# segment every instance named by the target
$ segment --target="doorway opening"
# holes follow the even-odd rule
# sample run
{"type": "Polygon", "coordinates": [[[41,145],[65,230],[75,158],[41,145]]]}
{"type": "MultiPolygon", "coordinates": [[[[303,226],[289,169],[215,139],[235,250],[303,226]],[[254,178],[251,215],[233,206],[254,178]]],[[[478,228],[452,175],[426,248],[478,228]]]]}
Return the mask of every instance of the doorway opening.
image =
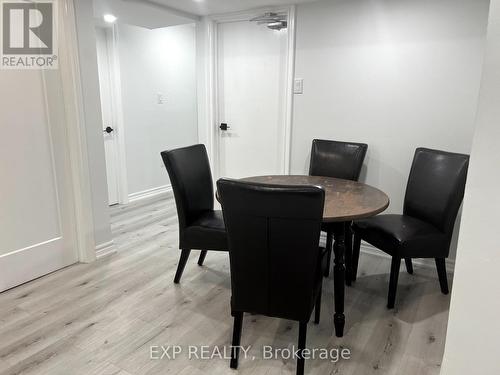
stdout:
{"type": "Polygon", "coordinates": [[[160,156],[160,151],[198,143],[196,75],[196,26],[192,23],[151,29],[126,23],[122,23],[118,21],[111,26],[96,26],[96,35],[98,64],[103,121],[102,125],[105,149],[109,201],[109,205],[124,204],[165,193],[170,190],[170,183],[160,156]]]}
{"type": "Polygon", "coordinates": [[[213,48],[214,64],[214,129],[212,133],[214,176],[236,178],[247,176],[269,174],[287,174],[289,170],[290,136],[292,113],[294,65],[295,15],[294,6],[278,9],[260,10],[214,18],[214,44],[213,48]]]}

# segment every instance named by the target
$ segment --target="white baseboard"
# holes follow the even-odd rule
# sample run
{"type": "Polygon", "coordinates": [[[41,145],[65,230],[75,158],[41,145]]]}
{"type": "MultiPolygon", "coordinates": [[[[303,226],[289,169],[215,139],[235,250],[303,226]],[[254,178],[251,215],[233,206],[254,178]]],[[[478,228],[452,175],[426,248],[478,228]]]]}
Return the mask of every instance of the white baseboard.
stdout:
{"type": "Polygon", "coordinates": [[[103,257],[108,256],[117,252],[116,245],[115,247],[114,241],[110,241],[96,246],[96,258],[98,259],[103,257]]]}
{"type": "Polygon", "coordinates": [[[171,185],[165,185],[159,187],[150,189],[143,191],[130,194],[128,198],[129,198],[129,203],[135,202],[143,199],[150,198],[154,197],[161,194],[172,191],[172,189],[171,185]]]}
{"type": "MultiPolygon", "coordinates": [[[[363,241],[361,244],[360,252],[363,253],[388,259],[391,259],[391,256],[369,244],[363,241]]],[[[413,258],[412,261],[413,265],[418,267],[429,268],[435,269],[435,263],[433,259],[417,258],[413,258]]],[[[455,265],[455,260],[447,258],[446,263],[447,273],[453,274],[455,265]]],[[[326,233],[322,232],[321,237],[321,241],[323,247],[326,243],[326,233]]]]}

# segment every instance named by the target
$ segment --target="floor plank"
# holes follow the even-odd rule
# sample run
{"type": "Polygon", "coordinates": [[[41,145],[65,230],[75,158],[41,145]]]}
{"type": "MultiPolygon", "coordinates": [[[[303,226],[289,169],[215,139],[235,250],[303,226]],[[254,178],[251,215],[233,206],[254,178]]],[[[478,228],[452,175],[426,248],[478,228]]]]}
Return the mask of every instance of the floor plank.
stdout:
{"type": "MultiPolygon", "coordinates": [[[[0,374],[94,374],[111,375],[168,374],[233,374],[226,359],[203,360],[187,358],[188,345],[226,346],[230,344],[232,325],[229,306],[230,290],[228,253],[209,252],[203,267],[196,265],[197,254],[194,250],[187,265],[180,286],[172,283],[178,260],[178,227],[174,200],[171,193],[125,206],[111,206],[112,229],[119,252],[93,263],[75,265],[0,294],[0,374]],[[185,352],[176,359],[150,359],[151,345],[181,345],[185,352]]],[[[385,309],[390,262],[387,258],[361,254],[358,280],[346,290],[346,335],[340,339],[333,336],[333,279],[324,279],[321,323],[309,325],[307,347],[332,350],[344,348],[351,350],[351,359],[334,362],[320,359],[306,361],[306,373],[311,374],[333,374],[354,375],[377,374],[438,375],[444,348],[450,296],[441,295],[435,271],[415,266],[415,275],[408,275],[402,266],[395,310],[385,309]]],[[[293,359],[262,360],[262,347],[291,348],[297,341],[298,323],[253,315],[245,315],[241,345],[251,345],[248,358],[241,358],[238,374],[295,374],[295,363],[293,359]]]]}

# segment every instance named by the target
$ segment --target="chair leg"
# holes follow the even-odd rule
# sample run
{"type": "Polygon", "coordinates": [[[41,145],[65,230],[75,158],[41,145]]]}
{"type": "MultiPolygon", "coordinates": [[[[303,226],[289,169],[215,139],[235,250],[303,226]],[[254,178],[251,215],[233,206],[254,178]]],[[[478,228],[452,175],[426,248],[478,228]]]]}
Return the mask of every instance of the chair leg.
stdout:
{"type": "Polygon", "coordinates": [[[351,286],[352,276],[352,257],[353,253],[352,246],[352,231],[351,227],[352,223],[350,221],[345,223],[345,270],[346,268],[345,275],[345,281],[347,286],[351,286]]]}
{"type": "Polygon", "coordinates": [[[207,254],[207,250],[202,250],[199,257],[198,264],[199,266],[203,266],[204,261],[207,254]]]}
{"type": "Polygon", "coordinates": [[[387,308],[390,309],[394,308],[396,295],[399,272],[401,262],[401,258],[399,257],[392,257],[391,268],[389,288],[388,297],[388,301],[387,308]]]}
{"type": "Polygon", "coordinates": [[[352,265],[351,280],[354,281],[356,280],[360,253],[361,237],[361,236],[355,233],[354,236],[352,255],[352,265]]]}
{"type": "Polygon", "coordinates": [[[409,274],[413,274],[414,273],[413,269],[412,260],[411,258],[405,258],[405,262],[407,271],[409,274]]]}
{"type": "Polygon", "coordinates": [[[315,317],[314,322],[315,324],[319,324],[320,322],[321,306],[322,292],[322,285],[319,290],[319,293],[316,299],[315,310],[315,317]]]}
{"type": "Polygon", "coordinates": [[[328,230],[327,235],[326,249],[327,253],[327,267],[324,273],[324,277],[328,277],[330,272],[331,262],[332,249],[333,241],[333,232],[328,230]]]}
{"type": "Polygon", "coordinates": [[[304,373],[305,361],[302,354],[302,350],[304,350],[306,346],[307,324],[307,322],[300,322],[299,331],[298,347],[299,351],[299,355],[297,361],[297,365],[296,374],[299,375],[303,375],[304,373]]]}
{"type": "Polygon", "coordinates": [[[241,336],[243,319],[243,312],[235,312],[234,315],[233,337],[232,340],[231,354],[230,367],[233,369],[237,369],[238,365],[238,361],[240,349],[241,336]]]}
{"type": "Polygon", "coordinates": [[[441,290],[444,295],[448,294],[449,292],[447,278],[445,260],[445,258],[435,258],[435,261],[439,279],[441,290]]]}
{"type": "Polygon", "coordinates": [[[177,284],[179,283],[183,273],[185,266],[190,254],[191,250],[189,249],[182,249],[181,254],[178,265],[174,280],[174,283],[177,284]]]}

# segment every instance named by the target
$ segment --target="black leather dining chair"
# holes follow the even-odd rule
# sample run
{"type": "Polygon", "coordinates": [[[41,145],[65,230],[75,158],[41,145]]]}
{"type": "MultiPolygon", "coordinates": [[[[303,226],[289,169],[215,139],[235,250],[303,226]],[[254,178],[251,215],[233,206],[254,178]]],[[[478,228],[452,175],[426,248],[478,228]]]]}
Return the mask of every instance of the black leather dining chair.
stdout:
{"type": "Polygon", "coordinates": [[[214,199],[213,182],[207,153],[204,145],[200,144],[192,146],[160,152],[169,175],[173,190],[176,204],[179,224],[179,246],[181,250],[181,254],[174,280],[174,283],[179,283],[188,258],[192,249],[202,250],[197,264],[202,266],[208,250],[227,251],[227,238],[221,210],[214,210],[214,199]]]}
{"type": "MultiPolygon", "coordinates": [[[[368,148],[368,144],[314,139],[312,145],[310,162],[309,175],[314,176],[323,176],[358,181],[366,154],[368,148]]],[[[352,263],[351,259],[352,249],[352,241],[351,222],[347,222],[344,229],[345,235],[345,244],[346,282],[350,285],[352,263]]],[[[327,234],[327,246],[328,254],[327,267],[325,271],[325,276],[329,276],[334,230],[334,225],[342,225],[340,224],[323,224],[323,229],[327,234]]]]}
{"type": "MultiPolygon", "coordinates": [[[[228,237],[231,279],[231,310],[234,320],[231,361],[231,368],[237,369],[243,317],[244,312],[262,314],[267,316],[299,321],[299,331],[298,350],[305,349],[307,326],[311,313],[315,308],[315,322],[319,323],[320,313],[324,250],[319,247],[319,242],[325,194],[323,188],[311,186],[278,186],[222,179],[217,182],[218,193],[222,204],[228,237]]],[[[300,355],[297,361],[297,374],[304,374],[304,358],[300,355]]]]}
{"type": "Polygon", "coordinates": [[[415,153],[407,185],[402,215],[386,214],[354,222],[353,276],[355,280],[357,271],[361,239],[392,256],[387,308],[394,308],[401,259],[405,259],[407,271],[413,274],[412,258],[434,258],[438,274],[442,294],[448,294],[448,286],[446,273],[445,260],[448,256],[455,220],[464,195],[469,158],[467,155],[423,148],[418,148],[415,153]]]}

